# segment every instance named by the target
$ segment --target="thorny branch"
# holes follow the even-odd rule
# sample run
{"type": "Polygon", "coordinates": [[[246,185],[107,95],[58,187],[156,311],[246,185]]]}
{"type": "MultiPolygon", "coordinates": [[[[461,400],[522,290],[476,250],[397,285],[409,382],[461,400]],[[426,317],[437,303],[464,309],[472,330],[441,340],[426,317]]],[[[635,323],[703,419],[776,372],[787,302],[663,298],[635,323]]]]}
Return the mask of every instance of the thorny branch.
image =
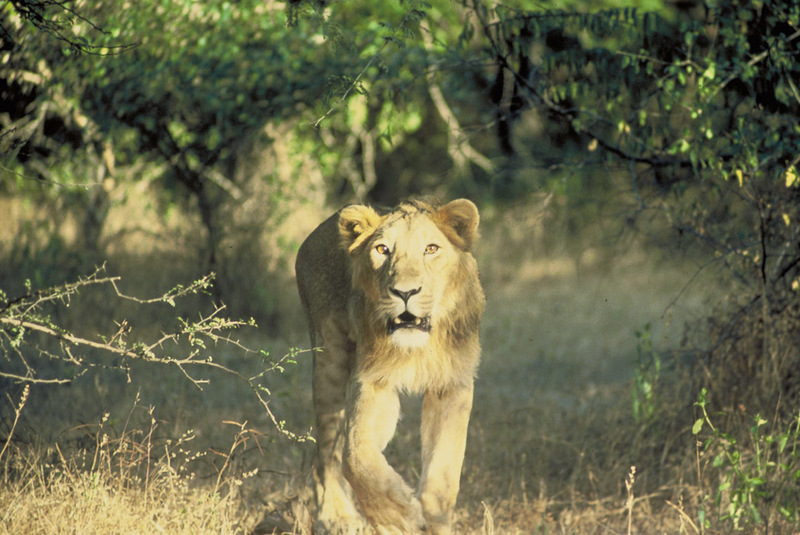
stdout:
{"type": "Polygon", "coordinates": [[[198,369],[221,372],[245,383],[256,397],[277,430],[290,439],[301,441],[308,438],[307,434],[298,435],[285,428],[285,423],[276,416],[270,406],[270,391],[261,382],[268,373],[282,372],[285,364],[292,361],[300,353],[295,350],[277,360],[268,359],[266,351],[250,349],[229,334],[232,330],[256,326],[253,320],[244,321],[224,317],[225,305],[217,305],[208,315],[202,315],[194,322],[178,317],[178,327],[171,332],[163,332],[153,341],[128,340],[132,330],[127,321],[120,322],[113,334],[92,339],[72,333],[58,325],[45,314],[42,308],[51,304],[69,306],[72,297],[90,286],[104,286],[112,289],[117,298],[141,305],[167,304],[174,307],[177,299],[205,292],[211,287],[214,275],[209,274],[187,286],[178,285],[159,297],[144,299],[124,294],[119,288],[120,277],[103,277],[104,265],[90,275],[73,282],[41,290],[33,290],[29,283],[26,294],[10,299],[0,289],[0,359],[17,365],[0,369],[0,377],[24,384],[67,384],[93,367],[104,367],[126,371],[130,380],[130,362],[139,361],[175,367],[200,391],[211,381],[193,372],[198,369]],[[213,359],[207,351],[207,345],[228,345],[246,355],[259,355],[265,363],[261,372],[249,377],[213,359]],[[65,363],[69,371],[55,377],[43,377],[33,360],[38,358],[65,363]],[[48,344],[36,345],[29,339],[32,332],[57,343],[57,349],[46,349],[48,344]],[[175,347],[170,352],[166,346],[175,347]],[[16,367],[22,371],[11,371],[16,367]]]}
{"type": "MultiPolygon", "coordinates": [[[[77,21],[87,26],[90,30],[107,36],[108,32],[72,7],[70,2],[63,0],[8,0],[4,4],[21,19],[30,23],[37,29],[51,35],[55,39],[62,42],[72,50],[81,53],[107,55],[112,51],[118,53],[131,48],[136,45],[127,44],[99,46],[92,43],[73,29],[77,21]]],[[[0,36],[12,43],[16,43],[7,20],[0,22],[0,36]]]]}

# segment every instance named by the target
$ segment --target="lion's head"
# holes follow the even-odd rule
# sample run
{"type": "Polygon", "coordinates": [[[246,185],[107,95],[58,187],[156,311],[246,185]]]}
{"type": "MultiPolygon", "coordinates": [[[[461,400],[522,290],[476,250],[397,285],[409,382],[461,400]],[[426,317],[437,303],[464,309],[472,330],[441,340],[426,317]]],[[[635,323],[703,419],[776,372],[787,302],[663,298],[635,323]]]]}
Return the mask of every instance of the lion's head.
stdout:
{"type": "Polygon", "coordinates": [[[451,344],[477,326],[483,306],[483,296],[477,277],[477,266],[469,250],[477,235],[479,216],[476,206],[469,200],[461,199],[442,205],[436,202],[412,201],[401,204],[385,216],[366,206],[351,206],[344,209],[339,216],[339,228],[345,248],[351,256],[353,269],[353,287],[362,293],[369,316],[368,327],[374,336],[387,337],[392,346],[404,349],[420,348],[434,338],[448,337],[451,344]]]}

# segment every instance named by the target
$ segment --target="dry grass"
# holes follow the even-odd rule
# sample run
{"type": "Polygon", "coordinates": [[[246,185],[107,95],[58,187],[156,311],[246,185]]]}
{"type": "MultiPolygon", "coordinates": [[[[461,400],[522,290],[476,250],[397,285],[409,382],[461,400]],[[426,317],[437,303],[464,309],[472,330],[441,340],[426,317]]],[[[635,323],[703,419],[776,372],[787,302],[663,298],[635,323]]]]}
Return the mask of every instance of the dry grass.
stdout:
{"type": "MultiPolygon", "coordinates": [[[[176,440],[161,440],[153,436],[158,424],[149,408],[150,429],[124,429],[119,437],[112,436],[107,413],[96,425],[80,427],[81,445],[69,446],[70,440],[60,440],[48,445],[16,444],[3,452],[8,456],[3,460],[2,524],[6,533],[156,533],[236,532],[242,516],[234,493],[222,488],[220,477],[213,487],[198,489],[191,485],[197,474],[189,468],[199,455],[192,455],[189,449],[193,436],[188,433],[176,440]]],[[[23,397],[15,408],[15,415],[21,413],[27,400],[23,397]]]]}
{"type": "MultiPolygon", "coordinates": [[[[525,247],[525,236],[504,239],[506,221],[488,223],[479,257],[489,300],[482,335],[484,349],[459,502],[456,532],[468,534],[598,533],[697,533],[697,508],[703,497],[693,470],[695,450],[691,411],[675,417],[683,433],[636,424],[631,415],[631,390],[637,359],[635,333],[649,323],[655,348],[676,348],[681,342],[684,323],[698,320],[707,309],[708,279],[696,278],[694,265],[649,257],[634,246],[625,254],[599,247],[543,257],[525,247]]],[[[250,394],[226,377],[212,377],[211,386],[200,392],[174,371],[141,366],[133,368],[130,379],[96,369],[67,387],[34,388],[23,408],[18,390],[5,399],[1,439],[9,445],[0,460],[0,533],[235,533],[308,532],[312,502],[309,489],[311,444],[293,444],[277,434],[250,394]]],[[[269,379],[273,411],[286,419],[288,427],[302,431],[311,423],[310,360],[305,353],[294,367],[269,379]]],[[[285,291],[276,307],[282,314],[280,337],[258,332],[245,333],[249,346],[268,348],[274,355],[308,343],[296,297],[285,291]]],[[[418,401],[408,400],[397,436],[386,455],[409,480],[418,475],[418,401]]],[[[220,352],[217,358],[245,373],[255,372],[257,361],[220,352]]],[[[136,268],[143,293],[150,293],[145,263],[136,268]]],[[[691,400],[675,400],[676,411],[691,405],[691,400]]]]}

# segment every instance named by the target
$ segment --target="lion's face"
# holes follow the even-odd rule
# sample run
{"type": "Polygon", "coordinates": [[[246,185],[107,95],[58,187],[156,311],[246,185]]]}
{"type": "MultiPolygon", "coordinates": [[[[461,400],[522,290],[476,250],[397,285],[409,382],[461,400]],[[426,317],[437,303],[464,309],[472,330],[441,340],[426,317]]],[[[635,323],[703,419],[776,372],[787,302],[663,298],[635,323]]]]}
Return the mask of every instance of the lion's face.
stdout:
{"type": "Polygon", "coordinates": [[[478,211],[470,201],[460,200],[438,208],[424,203],[410,203],[402,205],[388,215],[380,216],[370,208],[362,206],[347,207],[340,216],[340,231],[353,260],[354,286],[362,291],[370,310],[372,322],[388,336],[392,344],[401,348],[413,348],[425,345],[438,326],[437,318],[451,315],[456,304],[455,296],[447,294],[463,267],[462,261],[477,231],[478,211]]]}
{"type": "Polygon", "coordinates": [[[393,217],[377,229],[365,248],[365,253],[369,255],[369,264],[379,288],[377,312],[385,318],[387,334],[395,345],[403,347],[413,347],[423,345],[428,339],[431,328],[431,317],[437,304],[441,302],[444,285],[455,263],[453,247],[435,224],[427,216],[416,214],[410,217],[393,217]]]}

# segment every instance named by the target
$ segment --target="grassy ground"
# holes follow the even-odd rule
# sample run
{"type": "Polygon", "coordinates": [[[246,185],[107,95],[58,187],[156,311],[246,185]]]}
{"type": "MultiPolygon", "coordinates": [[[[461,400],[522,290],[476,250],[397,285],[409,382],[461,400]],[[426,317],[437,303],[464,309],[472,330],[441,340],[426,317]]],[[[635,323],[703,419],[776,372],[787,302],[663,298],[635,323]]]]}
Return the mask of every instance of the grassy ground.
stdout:
{"type": "MultiPolygon", "coordinates": [[[[488,301],[482,335],[484,355],[478,383],[458,508],[456,532],[468,534],[589,533],[693,533],[699,489],[690,469],[695,445],[690,434],[645,438],[645,427],[633,422],[631,394],[639,358],[636,332],[647,333],[656,348],[676,348],[681,342],[685,323],[695,321],[707,310],[708,286],[698,279],[686,287],[696,272],[694,265],[647,256],[634,247],[623,255],[601,251],[536,258],[522,250],[514,262],[503,262],[502,228],[487,229],[479,255],[488,301]]],[[[139,365],[127,375],[96,368],[66,387],[33,387],[23,406],[21,388],[4,398],[0,495],[0,533],[195,533],[308,532],[313,506],[309,487],[313,444],[292,442],[278,434],[250,391],[234,378],[221,373],[200,391],[175,370],[139,365]]],[[[271,408],[289,428],[302,434],[311,424],[310,357],[301,352],[296,363],[270,377],[271,408]]],[[[418,401],[408,399],[397,435],[386,455],[409,480],[418,475],[418,401]]],[[[241,334],[247,345],[266,349],[277,356],[308,341],[299,313],[287,313],[280,336],[267,336],[255,329],[241,334]]],[[[254,356],[220,347],[216,359],[245,374],[256,374],[262,362],[254,356]]],[[[287,298],[281,308],[299,311],[299,303],[287,298]]],[[[692,427],[693,414],[686,412],[684,431],[692,427]]],[[[676,400],[676,406],[688,406],[692,400],[676,400]]]]}

